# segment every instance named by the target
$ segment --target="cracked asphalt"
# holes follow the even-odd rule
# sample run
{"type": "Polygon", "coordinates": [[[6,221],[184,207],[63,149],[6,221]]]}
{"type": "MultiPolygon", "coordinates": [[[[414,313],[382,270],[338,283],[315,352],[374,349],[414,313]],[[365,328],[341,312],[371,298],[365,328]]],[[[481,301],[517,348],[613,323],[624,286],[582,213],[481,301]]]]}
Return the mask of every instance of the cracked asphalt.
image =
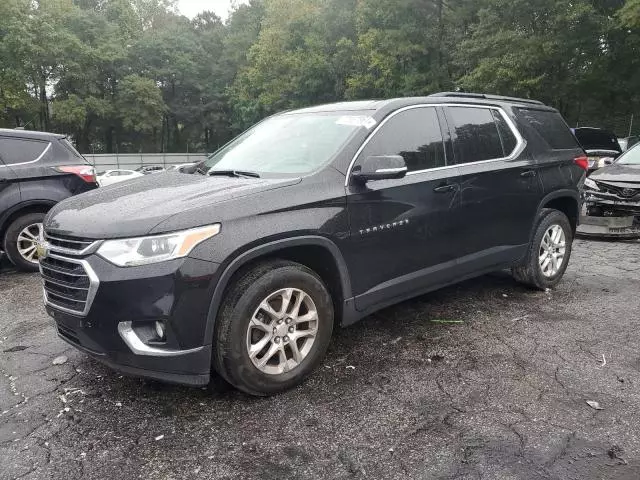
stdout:
{"type": "Polygon", "coordinates": [[[156,479],[413,478],[436,479],[639,479],[640,471],[640,242],[606,242],[578,240],[565,280],[551,292],[530,291],[514,283],[505,272],[485,276],[389,308],[337,333],[322,368],[300,388],[273,398],[255,399],[224,387],[192,390],[118,375],[60,341],[41,303],[39,277],[3,270],[0,275],[0,479],[156,479]],[[62,354],[69,360],[56,366],[51,361],[62,354]],[[598,402],[600,410],[593,409],[586,401],[598,402]]]}

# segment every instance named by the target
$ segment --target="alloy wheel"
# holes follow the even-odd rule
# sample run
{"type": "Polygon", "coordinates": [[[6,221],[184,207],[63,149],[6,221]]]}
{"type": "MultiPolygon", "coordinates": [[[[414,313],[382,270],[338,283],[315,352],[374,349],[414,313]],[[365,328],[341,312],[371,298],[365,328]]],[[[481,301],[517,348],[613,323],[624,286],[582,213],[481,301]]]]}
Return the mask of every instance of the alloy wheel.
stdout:
{"type": "Polygon", "coordinates": [[[290,371],[297,367],[308,355],[315,341],[318,330],[318,313],[313,299],[305,292],[299,289],[291,288],[285,288],[272,293],[263,300],[255,311],[247,329],[246,344],[247,351],[254,366],[264,373],[272,375],[282,374],[290,371]]]}
{"type": "Polygon", "coordinates": [[[549,227],[543,236],[539,251],[539,264],[542,272],[545,277],[554,277],[560,270],[564,261],[566,250],[566,239],[564,231],[560,225],[554,224],[549,227]]]}
{"type": "Polygon", "coordinates": [[[34,223],[24,228],[19,234],[17,240],[17,250],[21,257],[26,261],[33,264],[38,264],[39,260],[38,251],[38,246],[42,233],[43,226],[42,223],[34,223]]]}

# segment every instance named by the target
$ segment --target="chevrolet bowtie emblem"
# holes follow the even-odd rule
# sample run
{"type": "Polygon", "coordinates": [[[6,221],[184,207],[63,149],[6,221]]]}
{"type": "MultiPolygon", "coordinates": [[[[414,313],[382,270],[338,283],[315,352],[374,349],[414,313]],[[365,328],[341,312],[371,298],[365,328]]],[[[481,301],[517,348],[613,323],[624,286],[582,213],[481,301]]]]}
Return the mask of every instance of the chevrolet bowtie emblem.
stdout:
{"type": "Polygon", "coordinates": [[[49,252],[48,244],[47,243],[42,241],[38,241],[37,243],[36,250],[38,257],[38,259],[42,259],[46,258],[49,252]]]}

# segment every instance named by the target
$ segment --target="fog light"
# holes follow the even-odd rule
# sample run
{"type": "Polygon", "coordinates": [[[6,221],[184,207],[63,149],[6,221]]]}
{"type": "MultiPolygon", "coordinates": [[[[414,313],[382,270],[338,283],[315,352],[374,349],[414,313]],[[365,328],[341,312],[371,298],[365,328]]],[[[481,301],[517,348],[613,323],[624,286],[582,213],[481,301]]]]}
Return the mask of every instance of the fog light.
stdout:
{"type": "Polygon", "coordinates": [[[155,324],[155,331],[159,341],[163,341],[166,340],[165,335],[165,328],[164,323],[160,321],[156,321],[155,324]]]}

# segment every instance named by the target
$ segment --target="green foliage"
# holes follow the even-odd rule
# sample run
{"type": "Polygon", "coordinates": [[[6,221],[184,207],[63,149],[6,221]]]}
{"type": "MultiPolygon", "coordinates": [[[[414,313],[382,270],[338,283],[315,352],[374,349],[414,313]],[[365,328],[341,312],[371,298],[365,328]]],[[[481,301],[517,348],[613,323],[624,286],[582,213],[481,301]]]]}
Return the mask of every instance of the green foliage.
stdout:
{"type": "Polygon", "coordinates": [[[1,0],[0,9],[0,126],[53,130],[70,134],[82,152],[165,151],[212,151],[255,121],[280,110],[348,99],[418,95],[457,89],[538,98],[560,109],[572,124],[604,126],[626,135],[631,114],[640,117],[640,0],[254,0],[238,5],[226,23],[209,11],[190,20],[178,14],[175,0],[1,0]]]}
{"type": "Polygon", "coordinates": [[[161,125],[162,116],[166,108],[160,91],[153,80],[141,77],[137,75],[130,75],[125,77],[120,81],[118,98],[115,105],[119,117],[125,129],[130,129],[136,132],[151,132],[161,125]]]}
{"type": "Polygon", "coordinates": [[[618,13],[619,18],[624,26],[631,28],[640,28],[640,0],[626,0],[625,4],[618,13]]]}

